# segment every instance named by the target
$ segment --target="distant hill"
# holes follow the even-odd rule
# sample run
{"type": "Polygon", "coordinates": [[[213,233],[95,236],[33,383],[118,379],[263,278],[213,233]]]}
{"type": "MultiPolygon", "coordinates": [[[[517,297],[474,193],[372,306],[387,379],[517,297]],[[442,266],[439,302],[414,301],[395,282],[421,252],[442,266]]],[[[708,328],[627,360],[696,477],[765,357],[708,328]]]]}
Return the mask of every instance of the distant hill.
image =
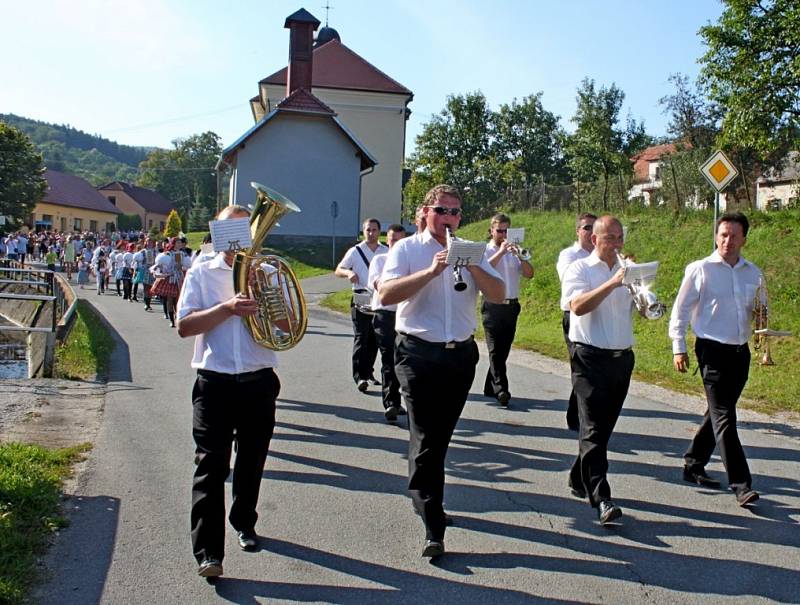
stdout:
{"type": "Polygon", "coordinates": [[[96,186],[115,180],[135,182],[139,165],[153,148],[138,147],[122,145],[104,138],[86,133],[66,125],[51,124],[10,114],[0,114],[0,120],[24,132],[43,155],[48,168],[79,176],[96,186]]]}

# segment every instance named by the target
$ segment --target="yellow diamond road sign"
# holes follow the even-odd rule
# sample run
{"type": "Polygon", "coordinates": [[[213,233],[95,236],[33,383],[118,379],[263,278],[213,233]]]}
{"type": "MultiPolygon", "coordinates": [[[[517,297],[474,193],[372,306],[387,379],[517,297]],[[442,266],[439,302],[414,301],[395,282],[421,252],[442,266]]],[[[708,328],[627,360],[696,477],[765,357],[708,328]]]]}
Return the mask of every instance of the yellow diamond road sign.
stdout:
{"type": "Polygon", "coordinates": [[[702,173],[708,181],[718,192],[723,190],[738,174],[738,172],[730,161],[721,150],[718,150],[708,159],[700,169],[702,173]]]}

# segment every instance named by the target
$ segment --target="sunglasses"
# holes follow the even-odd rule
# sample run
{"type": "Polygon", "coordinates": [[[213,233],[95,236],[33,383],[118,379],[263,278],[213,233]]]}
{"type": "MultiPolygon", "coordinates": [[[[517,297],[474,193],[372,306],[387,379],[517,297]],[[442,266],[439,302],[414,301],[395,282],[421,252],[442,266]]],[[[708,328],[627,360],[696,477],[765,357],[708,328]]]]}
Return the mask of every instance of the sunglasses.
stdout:
{"type": "Polygon", "coordinates": [[[507,233],[508,229],[504,229],[494,228],[495,232],[500,233],[507,233]]]}
{"type": "Polygon", "coordinates": [[[446,215],[448,214],[455,217],[461,215],[461,208],[449,208],[441,206],[431,206],[430,208],[435,214],[440,215],[446,215]]]}
{"type": "Polygon", "coordinates": [[[589,224],[588,224],[580,227],[581,230],[588,231],[592,231],[593,229],[593,225],[589,224]]]}

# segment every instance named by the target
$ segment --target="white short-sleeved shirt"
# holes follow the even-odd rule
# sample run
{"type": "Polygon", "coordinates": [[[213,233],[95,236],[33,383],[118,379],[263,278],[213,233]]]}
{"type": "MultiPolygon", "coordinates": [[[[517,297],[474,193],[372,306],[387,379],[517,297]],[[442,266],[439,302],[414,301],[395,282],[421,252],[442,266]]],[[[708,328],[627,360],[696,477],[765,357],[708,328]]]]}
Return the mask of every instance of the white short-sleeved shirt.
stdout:
{"type": "Polygon", "coordinates": [[[688,265],[673,306],[669,326],[669,336],[673,342],[673,353],[685,353],[687,348],[685,338],[687,328],[689,324],[697,337],[713,340],[724,344],[741,345],[747,342],[751,334],[750,323],[757,290],[763,279],[762,273],[757,266],[741,257],[735,265],[731,267],[716,251],[709,256],[688,265]]]}
{"type": "MultiPolygon", "coordinates": [[[[195,337],[194,350],[191,366],[197,369],[203,369],[228,374],[237,374],[255,371],[269,367],[276,368],[278,364],[276,353],[259,345],[254,341],[241,317],[231,316],[209,331],[195,337]]],[[[181,320],[193,312],[208,309],[231,298],[235,295],[232,269],[225,261],[224,253],[220,252],[210,261],[193,265],[186,274],[177,305],[177,316],[181,320]]]]}
{"type": "MultiPolygon", "coordinates": [[[[556,268],[560,282],[563,282],[564,274],[569,265],[578,260],[589,257],[590,253],[580,246],[580,242],[576,241],[573,245],[561,251],[558,258],[556,268]]],[[[569,306],[565,307],[562,302],[561,309],[564,311],[569,311],[569,306]]]]}
{"type": "Polygon", "coordinates": [[[370,266],[368,280],[369,287],[372,291],[371,307],[373,311],[378,310],[397,311],[397,304],[391,305],[382,305],[375,283],[382,279],[382,274],[389,252],[381,254],[376,254],[371,261],[370,266]]]}
{"type": "MultiPolygon", "coordinates": [[[[503,256],[494,267],[505,283],[505,299],[515,299],[519,297],[521,270],[522,261],[514,255],[509,253],[503,256]]],[[[496,254],[500,247],[494,243],[494,241],[487,242],[485,257],[487,261],[496,254]]]]}
{"type": "MultiPolygon", "coordinates": [[[[572,342],[585,344],[604,349],[620,350],[632,347],[634,343],[632,325],[632,314],[634,307],[633,297],[626,287],[617,287],[593,311],[579,316],[571,311],[569,337],[572,342]]],[[[569,265],[563,276],[561,306],[569,309],[569,303],[577,296],[594,290],[610,279],[619,269],[618,262],[611,268],[593,252],[587,258],[578,260],[569,265]]]]}
{"type": "Polygon", "coordinates": [[[361,289],[363,288],[372,289],[369,284],[368,275],[369,268],[367,263],[365,263],[358,251],[359,248],[366,257],[368,263],[370,263],[375,255],[388,252],[388,247],[379,243],[374,253],[364,240],[358,244],[348,249],[339,265],[342,268],[354,271],[358,277],[358,284],[352,284],[352,289],[361,289]]]}
{"type": "MultiPolygon", "coordinates": [[[[467,285],[467,289],[461,292],[454,291],[454,271],[448,267],[409,298],[399,303],[397,308],[396,331],[409,334],[430,342],[463,341],[472,336],[477,325],[476,303],[478,290],[470,272],[466,269],[461,270],[462,279],[467,285]]],[[[382,277],[384,282],[414,274],[431,266],[435,254],[445,248],[427,231],[402,239],[393,246],[388,255],[382,277]]],[[[501,277],[484,256],[479,267],[496,278],[501,277]]]]}

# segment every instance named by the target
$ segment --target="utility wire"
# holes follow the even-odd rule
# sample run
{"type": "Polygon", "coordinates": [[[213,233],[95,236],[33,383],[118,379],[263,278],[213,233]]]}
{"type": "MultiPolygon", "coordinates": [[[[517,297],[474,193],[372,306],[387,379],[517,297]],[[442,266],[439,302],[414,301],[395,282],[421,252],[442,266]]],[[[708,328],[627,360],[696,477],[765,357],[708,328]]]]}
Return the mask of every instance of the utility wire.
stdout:
{"type": "Polygon", "coordinates": [[[125,127],[106,130],[104,134],[133,131],[146,129],[172,123],[189,120],[201,117],[205,117],[219,114],[241,108],[242,104],[240,103],[236,105],[207,112],[164,119],[164,120],[125,127]]]}

